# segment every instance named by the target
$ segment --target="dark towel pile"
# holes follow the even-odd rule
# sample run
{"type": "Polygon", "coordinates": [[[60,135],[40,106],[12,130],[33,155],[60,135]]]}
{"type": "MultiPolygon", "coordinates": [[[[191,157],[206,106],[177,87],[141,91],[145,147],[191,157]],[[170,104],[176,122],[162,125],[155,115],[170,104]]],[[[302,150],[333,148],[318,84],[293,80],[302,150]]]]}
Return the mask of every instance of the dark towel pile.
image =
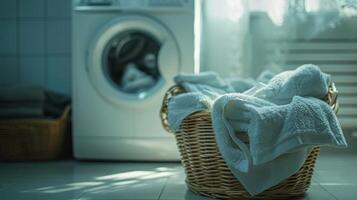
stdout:
{"type": "Polygon", "coordinates": [[[64,95],[51,91],[49,91],[41,87],[33,86],[28,87],[20,87],[4,88],[0,88],[0,118],[4,119],[21,118],[56,118],[60,116],[65,108],[70,102],[70,98],[64,95]]]}

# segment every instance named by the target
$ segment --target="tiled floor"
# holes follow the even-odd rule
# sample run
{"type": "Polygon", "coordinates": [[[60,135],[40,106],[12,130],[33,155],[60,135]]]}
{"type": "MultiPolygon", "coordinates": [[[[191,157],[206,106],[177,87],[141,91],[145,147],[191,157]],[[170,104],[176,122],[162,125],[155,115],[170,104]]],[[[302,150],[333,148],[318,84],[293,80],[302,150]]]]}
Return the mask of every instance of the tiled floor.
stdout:
{"type": "MultiPolygon", "coordinates": [[[[187,190],[184,180],[184,172],[179,163],[132,163],[110,162],[83,162],[68,160],[70,161],[36,162],[0,163],[0,200],[13,200],[32,199],[36,200],[77,199],[85,200],[100,199],[110,200],[114,199],[123,200],[136,199],[149,200],[153,199],[168,200],[195,200],[210,199],[195,194],[187,190]]],[[[357,139],[349,138],[350,149],[334,150],[324,148],[318,159],[316,169],[313,177],[313,181],[309,191],[302,199],[325,200],[333,199],[350,200],[357,199],[357,152],[354,147],[357,149],[357,139]]]]}

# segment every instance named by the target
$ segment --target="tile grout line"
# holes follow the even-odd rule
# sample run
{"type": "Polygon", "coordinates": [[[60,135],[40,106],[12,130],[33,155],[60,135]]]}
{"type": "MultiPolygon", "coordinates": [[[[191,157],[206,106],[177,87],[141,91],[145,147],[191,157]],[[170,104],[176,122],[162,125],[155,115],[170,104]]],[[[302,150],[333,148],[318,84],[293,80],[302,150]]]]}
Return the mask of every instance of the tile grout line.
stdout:
{"type": "Polygon", "coordinates": [[[158,199],[159,200],[160,200],[163,193],[167,186],[168,182],[170,178],[169,176],[166,180],[164,185],[160,192],[158,199]]]}
{"type": "Polygon", "coordinates": [[[16,66],[16,84],[15,84],[16,86],[20,85],[21,81],[20,62],[20,16],[19,12],[20,12],[19,8],[20,4],[19,0],[16,0],[15,2],[16,6],[15,9],[16,15],[15,13],[15,18],[16,36],[15,34],[16,42],[16,53],[15,57],[16,61],[15,60],[16,66]]]}
{"type": "Polygon", "coordinates": [[[339,200],[334,194],[329,191],[318,182],[315,182],[319,184],[317,185],[321,186],[319,187],[329,194],[336,200],[339,200]]]}
{"type": "Polygon", "coordinates": [[[49,61],[48,54],[48,43],[47,45],[48,37],[48,26],[49,22],[47,15],[48,17],[48,4],[47,0],[45,0],[44,3],[44,72],[43,72],[45,77],[44,78],[44,85],[43,87],[47,89],[48,87],[48,81],[49,83],[48,76],[48,59],[49,61]]]}

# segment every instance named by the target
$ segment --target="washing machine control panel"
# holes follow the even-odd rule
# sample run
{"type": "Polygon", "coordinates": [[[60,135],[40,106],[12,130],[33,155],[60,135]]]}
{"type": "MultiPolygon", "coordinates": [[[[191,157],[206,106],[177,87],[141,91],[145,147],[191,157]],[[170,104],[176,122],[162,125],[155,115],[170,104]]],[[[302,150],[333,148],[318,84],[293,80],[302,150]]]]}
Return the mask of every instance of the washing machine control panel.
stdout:
{"type": "Polygon", "coordinates": [[[78,11],[105,10],[131,11],[177,11],[193,11],[194,4],[194,0],[74,0],[74,10],[78,11]]]}

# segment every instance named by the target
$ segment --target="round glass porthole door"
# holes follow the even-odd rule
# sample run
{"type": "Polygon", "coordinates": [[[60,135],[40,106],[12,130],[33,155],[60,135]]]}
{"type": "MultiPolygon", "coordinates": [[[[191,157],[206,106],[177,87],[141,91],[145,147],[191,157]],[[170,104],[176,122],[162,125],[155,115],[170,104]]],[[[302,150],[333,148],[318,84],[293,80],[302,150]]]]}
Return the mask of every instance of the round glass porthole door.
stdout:
{"type": "Polygon", "coordinates": [[[128,32],[121,33],[114,37],[107,45],[103,55],[103,69],[108,79],[114,87],[126,94],[141,97],[146,97],[148,92],[156,87],[161,83],[162,79],[158,65],[158,58],[161,45],[159,41],[151,35],[147,33],[138,31],[126,31],[128,32]]]}
{"type": "Polygon", "coordinates": [[[181,59],[176,40],[164,26],[149,18],[138,16],[130,16],[125,17],[121,17],[108,23],[99,33],[89,47],[88,62],[88,71],[92,83],[100,94],[106,98],[117,103],[128,105],[130,104],[136,107],[144,106],[143,102],[152,102],[157,101],[162,98],[163,93],[172,83],[173,76],[178,73],[181,59]],[[139,100],[143,104],[138,104],[139,100]]]}

